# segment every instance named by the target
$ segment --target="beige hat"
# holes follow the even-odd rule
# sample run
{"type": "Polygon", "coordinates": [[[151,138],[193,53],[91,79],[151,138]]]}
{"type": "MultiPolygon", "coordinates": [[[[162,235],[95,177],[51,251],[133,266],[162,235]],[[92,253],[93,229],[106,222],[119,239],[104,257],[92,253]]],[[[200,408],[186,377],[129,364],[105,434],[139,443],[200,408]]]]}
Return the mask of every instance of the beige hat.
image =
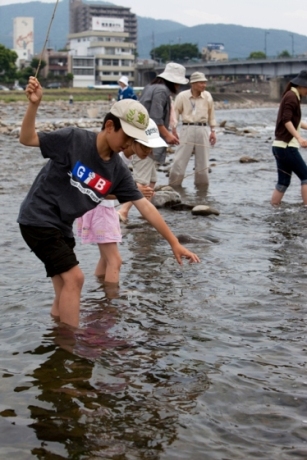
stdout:
{"type": "Polygon", "coordinates": [[[203,82],[208,81],[204,74],[205,73],[199,72],[194,72],[190,77],[190,83],[203,82]]]}
{"type": "Polygon", "coordinates": [[[147,142],[146,142],[142,140],[136,139],[136,141],[148,147],[152,148],[167,147],[168,145],[160,136],[160,134],[157,126],[155,122],[150,118],[148,126],[145,132],[147,136],[147,142]]]}
{"type": "Polygon", "coordinates": [[[129,81],[127,76],[121,76],[119,80],[118,79],[118,83],[120,82],[124,84],[125,86],[129,86],[129,81]]]}
{"type": "Polygon", "coordinates": [[[148,126],[149,122],[149,117],[148,113],[146,109],[140,102],[130,99],[125,99],[115,102],[110,111],[114,115],[119,118],[123,131],[129,136],[135,139],[139,139],[145,142],[147,142],[148,139],[145,131],[148,126]]]}
{"type": "Polygon", "coordinates": [[[163,72],[157,76],[176,84],[186,84],[190,81],[184,76],[186,71],[185,67],[179,64],[170,62],[172,63],[167,64],[163,72]]]}

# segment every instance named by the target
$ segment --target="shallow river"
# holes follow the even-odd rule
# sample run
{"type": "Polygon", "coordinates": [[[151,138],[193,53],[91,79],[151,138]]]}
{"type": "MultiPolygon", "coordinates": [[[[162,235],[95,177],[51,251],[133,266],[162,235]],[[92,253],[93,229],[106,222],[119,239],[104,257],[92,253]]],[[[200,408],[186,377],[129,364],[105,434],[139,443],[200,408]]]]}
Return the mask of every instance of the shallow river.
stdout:
{"type": "MultiPolygon", "coordinates": [[[[184,203],[208,203],[221,212],[219,216],[193,217],[189,211],[161,210],[163,216],[176,235],[183,234],[196,238],[200,242],[185,245],[201,257],[201,264],[178,266],[168,246],[153,229],[144,224],[135,229],[123,229],[124,237],[120,250],[124,261],[119,294],[106,293],[92,274],[99,254],[95,246],[77,246],[78,257],[86,278],[82,296],[81,329],[74,335],[56,326],[49,316],[52,293],[51,283],[45,277],[42,265],[29,251],[19,234],[16,218],[20,203],[43,162],[37,149],[30,149],[19,145],[16,138],[0,135],[1,187],[1,287],[0,365],[1,371],[0,430],[0,459],[21,460],[31,459],[198,460],[280,459],[307,458],[307,357],[306,328],[307,209],[301,205],[299,180],[295,177],[281,207],[275,210],[268,204],[277,177],[269,139],[273,134],[276,109],[221,110],[216,113],[218,121],[258,131],[255,137],[240,136],[218,132],[218,141],[211,154],[213,164],[208,193],[194,189],[192,174],[185,179],[182,192],[184,203]],[[257,163],[241,164],[238,159],[245,154],[258,159],[257,163]]],[[[143,224],[134,209],[130,220],[143,224]]],[[[159,172],[159,184],[168,183],[164,173],[159,172]]],[[[194,171],[192,159],[187,173],[194,171]]]]}

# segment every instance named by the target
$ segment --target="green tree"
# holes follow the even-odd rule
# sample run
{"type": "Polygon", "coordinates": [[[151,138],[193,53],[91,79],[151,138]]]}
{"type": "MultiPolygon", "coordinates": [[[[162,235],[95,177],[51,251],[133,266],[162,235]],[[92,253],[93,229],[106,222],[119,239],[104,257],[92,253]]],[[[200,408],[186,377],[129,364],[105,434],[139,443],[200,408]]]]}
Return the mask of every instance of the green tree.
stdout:
{"type": "Polygon", "coordinates": [[[283,50],[282,52],[278,54],[278,57],[281,58],[287,58],[291,57],[290,53],[286,50],[283,50]]]}
{"type": "Polygon", "coordinates": [[[41,63],[39,58],[33,58],[30,64],[30,67],[34,70],[34,74],[38,68],[39,67],[38,75],[39,77],[39,72],[47,65],[45,61],[43,60],[41,60],[41,63]]]}
{"type": "Polygon", "coordinates": [[[267,57],[265,53],[261,51],[253,51],[255,52],[251,52],[248,58],[249,59],[266,59],[266,57],[267,57]]]}
{"type": "Polygon", "coordinates": [[[164,62],[169,61],[183,61],[189,59],[196,58],[200,58],[200,53],[198,49],[198,44],[184,43],[182,44],[164,44],[152,49],[150,52],[151,58],[156,60],[160,60],[164,62]]]}
{"type": "Polygon", "coordinates": [[[65,76],[64,78],[65,82],[69,83],[68,84],[69,87],[73,81],[74,77],[73,73],[68,72],[65,76]]]}
{"type": "Polygon", "coordinates": [[[17,68],[16,63],[18,56],[16,52],[11,50],[0,44],[0,79],[6,82],[13,82],[16,77],[17,68]]]}

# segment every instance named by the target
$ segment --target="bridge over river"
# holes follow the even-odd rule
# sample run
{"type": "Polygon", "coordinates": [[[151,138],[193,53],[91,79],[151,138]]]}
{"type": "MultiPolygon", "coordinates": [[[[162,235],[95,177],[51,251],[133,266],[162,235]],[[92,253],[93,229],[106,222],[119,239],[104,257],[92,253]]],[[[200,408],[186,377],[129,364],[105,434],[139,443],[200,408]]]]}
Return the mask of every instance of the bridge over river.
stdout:
{"type": "MultiPolygon", "coordinates": [[[[270,80],[270,96],[273,100],[279,98],[286,81],[296,75],[302,70],[307,70],[307,55],[302,57],[267,59],[258,59],[236,60],[225,61],[207,62],[202,61],[198,62],[188,62],[184,64],[186,68],[186,76],[189,78],[192,73],[198,71],[203,72],[209,78],[214,79],[221,76],[228,77],[232,79],[248,77],[255,78],[259,77],[270,80]]],[[[136,71],[137,73],[137,85],[144,86],[150,82],[153,78],[164,70],[165,65],[158,64],[154,65],[145,61],[141,64],[138,64],[136,71]]]]}

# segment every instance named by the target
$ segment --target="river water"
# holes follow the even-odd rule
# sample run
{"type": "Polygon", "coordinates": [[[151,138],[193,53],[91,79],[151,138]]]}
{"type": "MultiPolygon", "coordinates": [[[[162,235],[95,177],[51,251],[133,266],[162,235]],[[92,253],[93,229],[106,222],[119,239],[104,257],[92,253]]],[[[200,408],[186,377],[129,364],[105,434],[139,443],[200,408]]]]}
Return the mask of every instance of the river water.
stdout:
{"type": "MultiPolygon", "coordinates": [[[[0,135],[1,185],[1,298],[0,357],[1,379],[0,424],[0,459],[22,460],[31,459],[190,460],[307,459],[307,357],[306,330],[307,209],[301,205],[299,180],[295,177],[281,207],[274,209],[268,204],[277,177],[270,144],[277,108],[217,111],[217,119],[240,129],[255,130],[255,136],[228,134],[219,129],[217,145],[211,151],[212,167],[209,192],[194,189],[192,174],[185,179],[182,192],[184,202],[209,204],[220,211],[220,216],[193,217],[189,211],[160,210],[175,235],[189,235],[198,241],[185,245],[200,256],[201,264],[177,266],[167,244],[156,232],[138,218],[136,210],[131,212],[131,220],[140,224],[134,229],[123,228],[124,238],[120,248],[123,259],[120,292],[106,293],[93,275],[98,253],[96,246],[78,245],[76,251],[86,278],[82,296],[81,329],[75,334],[56,326],[49,316],[53,290],[41,264],[29,251],[19,234],[16,218],[21,201],[44,161],[37,150],[19,146],[17,138],[0,135]],[[238,159],[245,154],[257,159],[257,163],[241,164],[238,159]]],[[[164,173],[159,171],[159,183],[168,183],[164,173]]],[[[191,160],[187,173],[194,171],[191,160]]]]}

